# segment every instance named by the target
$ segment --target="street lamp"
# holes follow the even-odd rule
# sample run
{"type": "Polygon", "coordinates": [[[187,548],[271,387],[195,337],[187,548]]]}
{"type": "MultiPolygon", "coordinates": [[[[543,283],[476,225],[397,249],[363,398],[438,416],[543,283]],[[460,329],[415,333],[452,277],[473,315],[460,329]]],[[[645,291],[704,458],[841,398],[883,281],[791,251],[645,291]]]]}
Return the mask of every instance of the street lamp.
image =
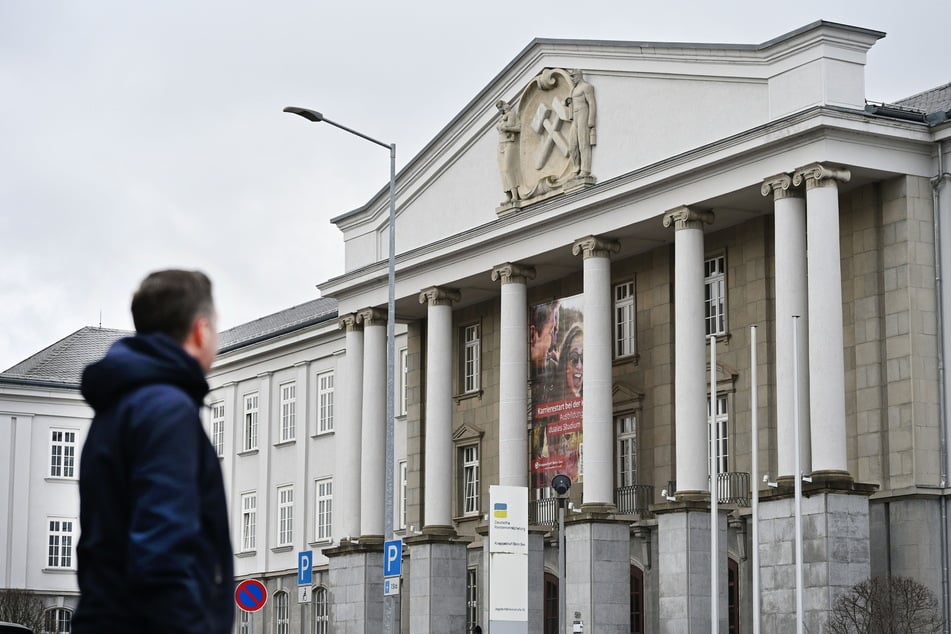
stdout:
{"type": "MultiPolygon", "coordinates": [[[[396,187],[396,143],[388,144],[324,117],[320,112],[302,107],[288,106],[282,111],[303,117],[309,121],[317,123],[324,122],[359,137],[390,150],[389,214],[388,279],[387,337],[386,358],[386,410],[385,433],[385,479],[384,526],[385,538],[388,542],[393,539],[394,453],[394,387],[395,365],[395,233],[396,187]]],[[[394,618],[395,614],[392,596],[384,596],[384,631],[388,634],[395,632],[394,618]]]]}
{"type": "Polygon", "coordinates": [[[565,500],[564,496],[570,488],[572,482],[566,474],[556,474],[551,481],[551,486],[558,495],[559,521],[558,553],[559,583],[559,632],[563,634],[566,630],[567,623],[566,606],[566,565],[564,524],[565,518],[565,500]]]}

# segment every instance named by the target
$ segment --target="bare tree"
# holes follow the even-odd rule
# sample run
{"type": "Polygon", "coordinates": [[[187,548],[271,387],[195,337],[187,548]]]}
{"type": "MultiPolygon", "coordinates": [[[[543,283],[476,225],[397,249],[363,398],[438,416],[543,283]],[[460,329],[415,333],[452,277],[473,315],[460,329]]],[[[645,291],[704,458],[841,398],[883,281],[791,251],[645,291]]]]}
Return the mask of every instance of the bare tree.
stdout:
{"type": "Polygon", "coordinates": [[[943,631],[944,622],[940,612],[937,598],[930,589],[913,579],[906,577],[896,577],[888,578],[877,577],[858,583],[838,597],[833,607],[828,630],[833,634],[934,634],[943,631]]]}
{"type": "Polygon", "coordinates": [[[25,589],[0,589],[0,621],[10,622],[26,626],[36,633],[42,631],[44,612],[44,602],[35,594],[25,589]]]}

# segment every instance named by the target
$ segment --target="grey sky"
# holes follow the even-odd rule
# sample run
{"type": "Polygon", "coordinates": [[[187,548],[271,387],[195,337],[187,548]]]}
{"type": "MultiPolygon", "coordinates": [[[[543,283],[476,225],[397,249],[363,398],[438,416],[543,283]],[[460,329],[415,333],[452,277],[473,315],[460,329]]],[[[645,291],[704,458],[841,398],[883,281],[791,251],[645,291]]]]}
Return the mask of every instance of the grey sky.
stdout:
{"type": "Polygon", "coordinates": [[[936,0],[914,3],[801,1],[783,5],[752,1],[643,3],[635,0],[434,2],[222,1],[0,0],[0,210],[3,262],[0,272],[0,370],[8,367],[83,326],[101,323],[106,327],[132,328],[127,308],[133,287],[151,270],[168,267],[202,268],[214,278],[222,329],[312,299],[318,282],[342,273],[342,240],[328,219],[364,204],[388,179],[388,152],[328,126],[316,126],[280,111],[286,105],[303,105],[386,142],[397,142],[401,168],[534,37],[668,41],[760,43],[821,18],[888,32],[871,51],[866,75],[868,99],[891,101],[949,82],[946,8],[936,0]]]}

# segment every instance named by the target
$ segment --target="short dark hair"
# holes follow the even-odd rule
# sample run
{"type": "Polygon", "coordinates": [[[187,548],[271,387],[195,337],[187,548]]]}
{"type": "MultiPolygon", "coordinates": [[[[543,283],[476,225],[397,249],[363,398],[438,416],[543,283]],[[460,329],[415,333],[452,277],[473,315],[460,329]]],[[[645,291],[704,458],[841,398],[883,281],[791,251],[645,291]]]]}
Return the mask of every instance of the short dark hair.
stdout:
{"type": "Polygon", "coordinates": [[[131,310],[137,334],[162,333],[180,342],[185,340],[194,321],[199,315],[212,316],[214,312],[211,280],[201,271],[170,270],[152,272],[142,282],[132,299],[131,310]]]}

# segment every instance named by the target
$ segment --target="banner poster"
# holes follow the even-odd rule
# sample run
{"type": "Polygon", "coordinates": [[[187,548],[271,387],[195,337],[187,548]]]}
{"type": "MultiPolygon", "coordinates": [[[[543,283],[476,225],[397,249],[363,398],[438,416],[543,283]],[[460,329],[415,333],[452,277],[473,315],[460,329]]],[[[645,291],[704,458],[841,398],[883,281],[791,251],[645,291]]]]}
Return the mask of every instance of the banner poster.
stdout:
{"type": "Polygon", "coordinates": [[[559,473],[567,475],[574,483],[582,481],[582,389],[583,367],[583,295],[579,294],[532,306],[529,323],[530,361],[530,375],[532,410],[530,454],[531,487],[536,488],[548,487],[553,476],[559,473]]]}

